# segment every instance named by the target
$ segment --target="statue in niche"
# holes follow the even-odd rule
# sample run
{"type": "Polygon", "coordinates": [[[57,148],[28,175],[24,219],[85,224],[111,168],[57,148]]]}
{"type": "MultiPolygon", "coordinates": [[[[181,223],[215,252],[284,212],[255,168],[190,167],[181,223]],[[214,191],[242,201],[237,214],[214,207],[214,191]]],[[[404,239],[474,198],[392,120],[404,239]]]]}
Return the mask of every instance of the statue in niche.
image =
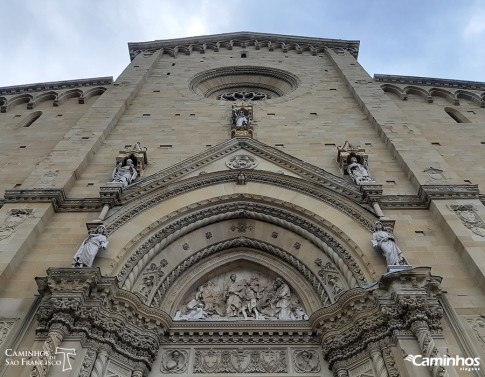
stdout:
{"type": "Polygon", "coordinates": [[[236,129],[237,128],[243,128],[248,127],[251,123],[251,119],[245,116],[244,110],[240,109],[234,116],[234,121],[236,129]]]}
{"type": "Polygon", "coordinates": [[[396,244],[394,236],[390,233],[385,230],[381,222],[377,221],[375,224],[375,230],[371,242],[374,249],[380,251],[385,258],[388,266],[399,265],[407,265],[402,252],[396,244]]]}
{"type": "Polygon", "coordinates": [[[91,234],[85,239],[73,258],[72,267],[76,268],[91,267],[96,256],[99,250],[106,250],[108,245],[108,241],[106,235],[105,236],[106,229],[104,225],[101,225],[97,227],[95,232],[91,234]]]}
{"type": "Polygon", "coordinates": [[[348,174],[352,177],[353,182],[358,185],[361,185],[367,183],[372,183],[374,182],[369,173],[367,167],[359,163],[356,157],[351,157],[351,163],[347,166],[347,170],[348,174]]]}
{"type": "Polygon", "coordinates": [[[173,320],[226,320],[308,320],[308,317],[295,294],[284,280],[278,277],[272,280],[260,273],[242,270],[235,273],[215,277],[200,286],[191,294],[187,298],[184,304],[180,306],[173,320]]]}
{"type": "Polygon", "coordinates": [[[112,183],[120,183],[123,188],[128,186],[136,178],[138,174],[133,163],[133,159],[127,159],[125,165],[121,162],[117,165],[113,171],[112,176],[112,183]]]}

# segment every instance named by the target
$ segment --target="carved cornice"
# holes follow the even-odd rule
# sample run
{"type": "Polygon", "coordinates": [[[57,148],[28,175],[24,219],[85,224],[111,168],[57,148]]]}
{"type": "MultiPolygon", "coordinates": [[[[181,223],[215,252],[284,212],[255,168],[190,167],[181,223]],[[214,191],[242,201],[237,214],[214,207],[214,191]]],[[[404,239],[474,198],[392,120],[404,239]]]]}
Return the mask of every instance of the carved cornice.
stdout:
{"type": "Polygon", "coordinates": [[[463,198],[470,199],[479,199],[479,189],[477,184],[468,184],[466,185],[422,185],[419,190],[418,195],[427,206],[429,207],[431,200],[449,199],[463,198]]]}
{"type": "Polygon", "coordinates": [[[342,294],[333,306],[321,309],[313,314],[310,318],[310,324],[320,337],[324,357],[328,360],[330,368],[336,362],[348,359],[368,349],[373,343],[391,338],[394,332],[400,332],[413,330],[413,326],[425,324],[431,332],[440,332],[443,311],[439,302],[441,278],[430,275],[430,268],[422,267],[410,270],[402,271],[384,275],[374,286],[367,288],[355,288],[342,294]]]}
{"type": "Polygon", "coordinates": [[[421,185],[417,195],[384,195],[378,199],[382,208],[391,208],[420,209],[428,209],[432,200],[461,199],[480,199],[478,184],[457,185],[453,185],[421,185]]]}
{"type": "Polygon", "coordinates": [[[38,188],[31,189],[5,189],[5,203],[15,203],[24,202],[41,203],[52,203],[56,212],[89,212],[98,211],[102,209],[104,202],[99,198],[71,199],[67,198],[63,189],[59,188],[46,189],[38,188]]]}
{"type": "Polygon", "coordinates": [[[23,85],[3,87],[0,87],[0,95],[20,94],[50,90],[55,90],[75,88],[90,86],[109,85],[113,84],[113,77],[108,77],[89,78],[74,80],[60,81],[52,82],[38,83],[23,85]]]}
{"type": "MultiPolygon", "coordinates": [[[[237,181],[238,172],[225,171],[205,175],[167,185],[166,179],[147,185],[131,187],[124,191],[115,187],[101,187],[99,198],[67,198],[63,189],[44,189],[40,188],[26,189],[5,189],[5,199],[0,199],[0,208],[6,203],[30,202],[35,203],[52,203],[56,212],[96,212],[101,210],[106,203],[111,207],[126,204],[136,200],[142,200],[146,203],[135,211],[138,213],[162,201],[175,196],[183,192],[188,192],[199,188],[232,181],[237,181]],[[147,192],[155,191],[156,187],[163,190],[146,198],[147,192]]],[[[479,193],[478,185],[474,184],[468,185],[422,185],[418,195],[376,195],[371,198],[377,199],[382,208],[393,209],[428,209],[432,200],[447,199],[480,199],[485,206],[485,196],[479,193]]],[[[297,178],[268,172],[254,170],[250,173],[254,182],[266,183],[303,192],[319,199],[341,210],[344,203],[338,196],[322,188],[303,181],[297,178]]],[[[347,198],[351,197],[354,202],[362,205],[368,201],[370,197],[364,191],[360,202],[354,193],[345,188],[342,194],[347,198]]],[[[355,210],[349,206],[344,212],[348,214],[355,214],[355,210]]],[[[335,186],[329,182],[324,185],[335,190],[335,186]]],[[[174,178],[169,176],[168,180],[174,179],[178,174],[174,174],[174,178]]],[[[341,190],[337,187],[336,194],[341,190]]]]}
{"type": "Polygon", "coordinates": [[[291,50],[295,50],[299,55],[304,51],[309,51],[314,55],[323,51],[327,48],[343,49],[351,52],[357,59],[360,42],[343,40],[273,34],[248,32],[229,33],[164,40],[160,40],[145,42],[132,42],[128,44],[131,61],[142,51],[149,53],[160,50],[175,57],[179,52],[189,55],[194,51],[205,53],[208,48],[216,52],[223,48],[230,50],[235,46],[246,48],[252,46],[257,50],[263,48],[267,48],[271,51],[278,49],[285,53],[291,50]]]}
{"type": "Polygon", "coordinates": [[[460,80],[445,79],[425,77],[405,76],[390,75],[380,74],[374,74],[374,80],[378,82],[392,83],[401,84],[407,84],[429,86],[434,86],[447,87],[459,89],[480,90],[482,91],[485,90],[485,83],[483,82],[466,81],[460,80]]]}

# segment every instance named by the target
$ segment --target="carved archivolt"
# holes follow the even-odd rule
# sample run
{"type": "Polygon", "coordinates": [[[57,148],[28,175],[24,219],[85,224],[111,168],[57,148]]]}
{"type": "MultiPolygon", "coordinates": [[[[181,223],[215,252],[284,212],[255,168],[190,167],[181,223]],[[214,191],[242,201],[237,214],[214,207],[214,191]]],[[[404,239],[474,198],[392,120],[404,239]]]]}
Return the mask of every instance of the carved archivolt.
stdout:
{"type": "MultiPolygon", "coordinates": [[[[263,204],[246,201],[240,202],[234,202],[217,205],[191,213],[168,224],[151,236],[131,254],[130,258],[118,274],[122,287],[129,290],[133,289],[135,282],[151,260],[166,247],[177,239],[190,232],[205,225],[222,221],[241,218],[256,219],[275,224],[299,234],[321,249],[340,271],[349,287],[366,284],[366,278],[353,256],[338,240],[322,227],[300,215],[283,209],[263,204]]],[[[353,251],[357,252],[359,248],[355,246],[353,251]]]]}

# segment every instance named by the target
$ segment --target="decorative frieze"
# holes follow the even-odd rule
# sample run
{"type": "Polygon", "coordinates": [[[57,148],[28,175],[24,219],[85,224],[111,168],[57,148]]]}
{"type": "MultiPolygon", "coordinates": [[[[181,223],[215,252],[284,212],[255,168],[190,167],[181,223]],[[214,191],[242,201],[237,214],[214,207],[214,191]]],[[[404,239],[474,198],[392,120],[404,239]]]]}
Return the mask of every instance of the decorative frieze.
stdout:
{"type": "Polygon", "coordinates": [[[265,374],[268,373],[288,373],[288,355],[286,349],[278,348],[257,348],[251,349],[229,348],[217,349],[196,349],[194,358],[193,373],[197,374],[202,373],[210,373],[217,374],[221,373],[234,374],[259,373],[265,374]]]}

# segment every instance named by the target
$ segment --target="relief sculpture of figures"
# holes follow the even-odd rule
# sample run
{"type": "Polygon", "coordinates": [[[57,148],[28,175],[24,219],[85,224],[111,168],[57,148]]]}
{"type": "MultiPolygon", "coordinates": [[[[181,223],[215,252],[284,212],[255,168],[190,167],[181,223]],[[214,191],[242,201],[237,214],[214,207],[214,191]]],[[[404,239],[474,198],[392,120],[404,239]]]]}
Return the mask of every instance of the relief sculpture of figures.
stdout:
{"type": "Polygon", "coordinates": [[[368,169],[363,165],[359,163],[356,157],[351,157],[351,163],[348,165],[347,170],[348,174],[352,177],[353,182],[358,185],[361,185],[367,183],[372,183],[374,182],[369,173],[368,169]]]}
{"type": "Polygon", "coordinates": [[[308,317],[298,298],[292,291],[288,284],[280,277],[270,280],[265,277],[249,271],[237,272],[229,275],[216,277],[199,286],[186,300],[177,311],[174,320],[279,320],[308,320],[308,317]]]}
{"type": "Polygon", "coordinates": [[[99,250],[106,250],[108,243],[107,237],[105,235],[106,228],[102,225],[99,225],[96,230],[95,233],[91,234],[85,239],[76,253],[73,258],[72,267],[76,268],[91,267],[96,256],[99,250]]]}
{"type": "Polygon", "coordinates": [[[165,373],[175,373],[177,374],[185,372],[187,367],[188,355],[186,351],[172,350],[164,352],[161,365],[161,371],[165,373]]]}
{"type": "Polygon", "coordinates": [[[394,236],[390,233],[385,230],[381,222],[377,221],[375,224],[375,230],[371,241],[373,246],[375,250],[380,251],[385,258],[388,266],[399,265],[407,265],[402,252],[396,244],[394,236]]]}
{"type": "Polygon", "coordinates": [[[112,183],[120,183],[123,187],[127,187],[138,175],[132,160],[128,158],[124,167],[121,162],[117,165],[113,171],[112,176],[112,183]]]}
{"type": "Polygon", "coordinates": [[[244,289],[244,285],[241,281],[237,282],[237,278],[236,274],[231,274],[230,279],[231,281],[227,287],[226,295],[227,299],[226,304],[226,315],[229,317],[234,317],[238,316],[241,311],[242,307],[242,297],[244,289]]]}

